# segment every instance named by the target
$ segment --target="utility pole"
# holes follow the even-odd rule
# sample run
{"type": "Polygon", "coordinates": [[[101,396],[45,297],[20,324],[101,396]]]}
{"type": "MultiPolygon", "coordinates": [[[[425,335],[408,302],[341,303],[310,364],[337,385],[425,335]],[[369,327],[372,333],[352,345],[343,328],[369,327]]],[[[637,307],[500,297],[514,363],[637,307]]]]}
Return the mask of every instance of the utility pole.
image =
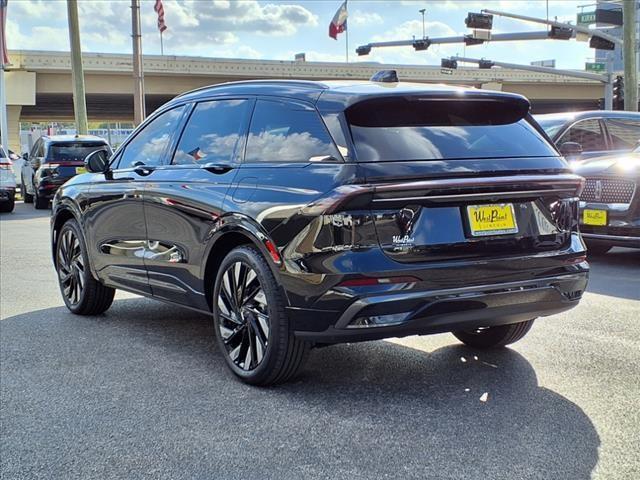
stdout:
{"type": "Polygon", "coordinates": [[[67,0],[68,18],[72,68],[73,94],[74,112],[77,134],[88,134],[88,127],[86,101],[80,37],[77,0],[67,0]]]}
{"type": "Polygon", "coordinates": [[[144,85],[142,55],[141,36],[140,13],[139,0],[131,0],[132,22],[133,61],[134,93],[134,122],[135,126],[140,125],[146,116],[144,96],[144,85]]]}
{"type": "Polygon", "coordinates": [[[636,0],[623,0],[623,42],[624,78],[624,101],[625,110],[632,111],[638,111],[638,66],[636,63],[636,47],[638,40],[636,37],[636,0]]]}

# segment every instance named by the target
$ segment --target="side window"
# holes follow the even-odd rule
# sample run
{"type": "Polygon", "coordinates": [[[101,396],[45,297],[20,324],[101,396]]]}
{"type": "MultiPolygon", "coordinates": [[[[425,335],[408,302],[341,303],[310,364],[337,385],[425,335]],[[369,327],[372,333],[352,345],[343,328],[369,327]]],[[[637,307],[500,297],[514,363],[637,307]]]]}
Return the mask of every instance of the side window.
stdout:
{"type": "Polygon", "coordinates": [[[606,144],[604,135],[601,126],[600,121],[596,119],[588,119],[579,122],[574,125],[566,132],[558,143],[560,145],[565,142],[574,142],[578,143],[582,146],[582,150],[586,152],[606,150],[606,144]]]}
{"type": "Polygon", "coordinates": [[[253,115],[247,143],[245,162],[308,162],[310,158],[330,155],[339,158],[339,154],[317,112],[312,108],[297,104],[266,100],[257,100],[253,115]]]}
{"type": "Polygon", "coordinates": [[[34,145],[33,144],[32,150],[30,153],[29,158],[33,158],[35,157],[42,156],[42,152],[41,152],[43,144],[42,139],[38,139],[34,145]]]}
{"type": "Polygon", "coordinates": [[[190,117],[180,140],[172,164],[199,164],[226,163],[232,161],[238,147],[246,120],[250,103],[248,100],[240,99],[236,100],[220,100],[198,103],[190,117]]]}
{"type": "Polygon", "coordinates": [[[606,120],[607,129],[610,135],[613,144],[611,149],[618,150],[630,150],[636,147],[637,143],[640,139],[640,121],[621,119],[615,119],[611,118],[606,120]]]}
{"type": "Polygon", "coordinates": [[[184,110],[184,105],[165,112],[146,125],[126,146],[120,158],[118,168],[129,168],[137,164],[143,164],[149,166],[153,166],[162,165],[164,154],[174,132],[178,126],[182,114],[184,110]]]}

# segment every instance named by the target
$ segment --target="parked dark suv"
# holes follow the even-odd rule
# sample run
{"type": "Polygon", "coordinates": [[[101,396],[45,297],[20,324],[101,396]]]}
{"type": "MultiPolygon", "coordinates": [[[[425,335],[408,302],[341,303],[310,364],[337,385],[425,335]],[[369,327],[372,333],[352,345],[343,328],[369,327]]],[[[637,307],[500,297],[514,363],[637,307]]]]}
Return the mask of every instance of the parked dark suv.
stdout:
{"type": "Polygon", "coordinates": [[[29,155],[25,154],[21,174],[21,182],[25,203],[34,203],[35,209],[45,209],[60,186],[76,174],[85,172],[84,159],[89,153],[98,149],[103,149],[110,152],[110,148],[105,140],[99,137],[88,135],[53,135],[40,137],[34,144],[29,155]]]}
{"type": "Polygon", "coordinates": [[[86,162],[89,172],[71,179],[55,195],[52,216],[52,250],[64,302],[76,314],[99,314],[109,307],[118,288],[213,314],[218,345],[232,371],[246,382],[264,385],[291,379],[312,346],[452,331],[460,341],[477,348],[498,347],[517,341],[527,333],[536,317],[552,315],[576,306],[587,284],[588,266],[578,230],[577,199],[584,179],[573,174],[530,117],[528,100],[518,95],[452,87],[376,82],[251,81],[208,87],[179,96],[150,116],[106,162],[104,151],[89,155],[86,162]]]}

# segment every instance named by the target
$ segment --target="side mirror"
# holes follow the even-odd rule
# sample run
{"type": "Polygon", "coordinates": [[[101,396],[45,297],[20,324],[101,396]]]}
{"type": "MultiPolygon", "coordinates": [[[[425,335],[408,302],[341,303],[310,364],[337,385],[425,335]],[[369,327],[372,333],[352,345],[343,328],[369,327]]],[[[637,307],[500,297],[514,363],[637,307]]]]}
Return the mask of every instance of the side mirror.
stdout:
{"type": "Polygon", "coordinates": [[[581,155],[583,151],[581,144],[576,142],[572,142],[568,141],[569,142],[564,142],[560,145],[559,149],[561,154],[568,157],[581,155]]]}
{"type": "Polygon", "coordinates": [[[22,158],[26,161],[30,160],[29,159],[29,154],[26,152],[22,154],[22,158]]]}
{"type": "Polygon", "coordinates": [[[93,173],[106,173],[109,169],[109,153],[105,150],[101,149],[92,152],[86,156],[84,161],[87,171],[93,173]]]}

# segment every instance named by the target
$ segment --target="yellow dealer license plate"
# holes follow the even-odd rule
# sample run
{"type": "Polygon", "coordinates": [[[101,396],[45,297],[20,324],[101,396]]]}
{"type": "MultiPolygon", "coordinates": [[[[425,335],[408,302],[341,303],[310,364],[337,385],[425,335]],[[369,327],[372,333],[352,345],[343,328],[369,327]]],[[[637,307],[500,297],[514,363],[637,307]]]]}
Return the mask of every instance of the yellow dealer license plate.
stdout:
{"type": "Polygon", "coordinates": [[[583,221],[582,223],[586,225],[605,226],[607,225],[607,210],[602,210],[584,209],[583,212],[583,221]]]}
{"type": "Polygon", "coordinates": [[[474,236],[482,236],[512,234],[518,232],[513,205],[509,203],[505,204],[477,205],[467,206],[467,212],[469,220],[470,233],[474,236]]]}
{"type": "Polygon", "coordinates": [[[80,174],[88,172],[87,171],[85,167],[76,167],[75,172],[76,170],[76,174],[80,174]]]}

